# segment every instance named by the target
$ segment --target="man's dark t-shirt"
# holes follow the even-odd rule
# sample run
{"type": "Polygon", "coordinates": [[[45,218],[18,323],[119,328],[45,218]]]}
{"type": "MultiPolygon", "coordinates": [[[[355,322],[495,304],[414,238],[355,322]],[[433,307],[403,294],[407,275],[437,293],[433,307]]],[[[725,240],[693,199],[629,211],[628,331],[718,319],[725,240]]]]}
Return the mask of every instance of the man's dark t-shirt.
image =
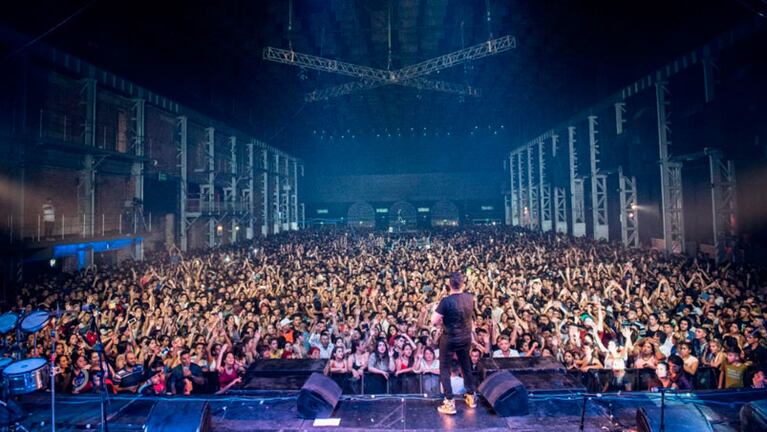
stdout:
{"type": "Polygon", "coordinates": [[[469,345],[471,342],[471,324],[474,318],[474,296],[469,293],[462,293],[458,294],[452,294],[442,299],[439,304],[436,310],[443,318],[444,336],[448,338],[447,341],[454,345],[469,345]]]}

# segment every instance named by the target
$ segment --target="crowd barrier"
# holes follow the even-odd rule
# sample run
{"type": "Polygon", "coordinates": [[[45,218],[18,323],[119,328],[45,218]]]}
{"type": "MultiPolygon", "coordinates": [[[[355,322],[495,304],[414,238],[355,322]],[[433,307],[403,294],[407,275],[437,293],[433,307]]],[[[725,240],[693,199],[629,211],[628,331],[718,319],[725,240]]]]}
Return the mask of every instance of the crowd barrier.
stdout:
{"type": "MultiPolygon", "coordinates": [[[[441,394],[439,375],[428,373],[419,374],[410,372],[398,375],[390,374],[388,379],[378,374],[365,372],[362,378],[357,379],[350,373],[328,375],[342,388],[343,394],[424,394],[432,396],[441,394]]],[[[578,381],[591,393],[639,391],[648,391],[657,386],[655,369],[627,369],[621,373],[608,369],[592,369],[585,372],[574,370],[568,370],[566,374],[578,381]]],[[[717,390],[719,375],[719,370],[711,367],[699,367],[693,378],[693,390],[717,390]]],[[[214,393],[219,390],[218,372],[205,372],[206,384],[198,388],[198,393],[214,393]]],[[[746,385],[750,383],[754,371],[748,371],[744,377],[746,385]]],[[[478,386],[485,377],[475,371],[475,380],[478,386]]]]}
{"type": "MultiPolygon", "coordinates": [[[[646,368],[644,369],[626,369],[622,373],[608,369],[591,369],[586,372],[574,370],[568,370],[568,374],[579,380],[590,393],[605,392],[630,391],[647,391],[658,385],[654,369],[646,368]]],[[[719,370],[711,367],[699,367],[693,377],[693,390],[714,390],[718,387],[719,370]]]]}

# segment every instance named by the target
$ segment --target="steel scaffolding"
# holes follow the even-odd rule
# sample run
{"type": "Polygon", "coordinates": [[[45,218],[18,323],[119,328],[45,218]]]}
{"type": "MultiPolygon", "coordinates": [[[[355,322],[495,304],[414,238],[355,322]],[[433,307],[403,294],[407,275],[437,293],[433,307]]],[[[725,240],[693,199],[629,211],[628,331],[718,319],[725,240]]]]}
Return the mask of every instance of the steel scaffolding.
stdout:
{"type": "Polygon", "coordinates": [[[299,229],[299,221],[298,214],[299,210],[298,201],[298,178],[299,164],[297,160],[293,158],[292,163],[292,181],[290,199],[290,229],[295,231],[299,229]]]}
{"type": "Polygon", "coordinates": [[[272,213],[272,233],[275,234],[279,233],[281,229],[281,223],[280,201],[281,196],[280,191],[281,187],[280,180],[280,154],[274,151],[273,157],[274,155],[273,163],[274,163],[272,172],[273,176],[272,213]]]}
{"type": "Polygon", "coordinates": [[[515,172],[515,158],[516,152],[510,152],[508,164],[509,169],[510,187],[509,198],[511,226],[520,226],[520,213],[519,192],[519,188],[515,185],[516,180],[515,176],[518,171],[518,168],[515,172]]]}
{"type": "Polygon", "coordinates": [[[519,225],[525,227],[529,227],[530,211],[527,200],[528,200],[528,196],[526,184],[524,180],[525,176],[523,158],[523,153],[524,149],[517,151],[517,173],[519,189],[517,193],[519,197],[519,205],[518,207],[520,212],[519,221],[519,225]]]}
{"type": "Polygon", "coordinates": [[[624,128],[626,121],[624,117],[626,112],[626,102],[616,102],[614,105],[615,112],[616,126],[616,135],[620,135],[624,132],[624,128]]]}
{"type": "Polygon", "coordinates": [[[733,246],[732,241],[737,233],[737,203],[735,169],[733,161],[723,161],[719,150],[708,150],[709,165],[711,185],[713,240],[717,263],[726,259],[726,248],[733,246]]]}
{"type": "Polygon", "coordinates": [[[555,228],[556,232],[566,234],[568,233],[567,215],[567,209],[565,187],[556,187],[554,188],[555,216],[555,228]]]}
{"type": "Polygon", "coordinates": [[[243,190],[243,195],[242,199],[244,203],[247,203],[247,220],[246,239],[250,240],[255,237],[256,208],[255,203],[255,141],[251,139],[247,146],[247,159],[246,172],[247,188],[243,190]]]}
{"type": "Polygon", "coordinates": [[[182,251],[188,251],[188,233],[189,229],[199,217],[199,212],[189,212],[187,208],[188,200],[188,120],[186,116],[180,116],[176,118],[175,140],[177,147],[180,168],[179,191],[179,233],[180,247],[182,251]]]}
{"type": "Polygon", "coordinates": [[[570,183],[571,209],[572,236],[581,237],[585,236],[586,232],[584,201],[584,188],[583,179],[578,176],[577,154],[575,146],[576,142],[576,126],[568,126],[569,177],[570,183]]]}
{"type": "Polygon", "coordinates": [[[669,146],[671,142],[669,138],[670,130],[670,125],[668,109],[670,103],[668,99],[669,91],[666,82],[658,80],[655,84],[656,94],[656,106],[661,178],[661,204],[664,240],[666,250],[676,253],[683,253],[685,249],[685,239],[683,213],[683,202],[681,176],[681,163],[671,162],[669,156],[669,146]]]}
{"type": "Polygon", "coordinates": [[[624,176],[622,166],[619,170],[619,182],[621,235],[623,245],[627,247],[639,247],[638,222],[638,208],[636,179],[633,177],[624,176]]]}
{"type": "MultiPolygon", "coordinates": [[[[82,217],[82,236],[93,236],[95,231],[95,190],[96,184],[95,177],[97,164],[92,153],[85,155],[78,185],[78,209],[82,217]]],[[[96,133],[97,85],[96,80],[88,78],[81,80],[81,95],[80,104],[83,110],[84,118],[82,141],[85,147],[96,150],[96,133]]]]}
{"type": "MultiPolygon", "coordinates": [[[[131,124],[132,132],[132,146],[133,152],[137,159],[133,163],[131,167],[131,172],[134,188],[133,201],[130,205],[132,209],[132,229],[134,234],[138,232],[144,226],[143,216],[144,194],[144,172],[145,168],[144,164],[145,146],[145,100],[141,99],[134,99],[132,106],[132,120],[131,124]]],[[[143,260],[143,242],[136,242],[134,257],[137,260],[143,260]]]]}
{"type": "Polygon", "coordinates": [[[204,129],[206,133],[205,152],[205,156],[207,164],[207,173],[208,183],[200,186],[201,194],[201,210],[208,214],[208,247],[212,247],[216,246],[216,233],[218,221],[214,215],[215,201],[215,128],[209,127],[204,129]]]}
{"type": "Polygon", "coordinates": [[[537,183],[535,181],[533,173],[535,172],[533,164],[533,146],[531,143],[527,148],[527,176],[528,186],[527,193],[528,191],[529,223],[528,228],[533,229],[531,230],[539,229],[540,225],[539,198],[539,191],[537,183]]]}
{"type": "Polygon", "coordinates": [[[540,139],[538,142],[538,178],[540,223],[540,229],[545,232],[552,230],[551,197],[550,185],[546,181],[544,140],[540,139]]]}
{"type": "Polygon", "coordinates": [[[237,139],[234,135],[229,138],[229,148],[230,152],[229,169],[230,178],[228,186],[224,187],[224,204],[226,211],[230,213],[230,242],[233,243],[237,242],[242,206],[238,199],[239,197],[238,184],[239,182],[237,164],[238,163],[237,156],[237,139]]]}
{"type": "Polygon", "coordinates": [[[266,145],[262,143],[259,143],[262,161],[261,171],[262,181],[262,234],[265,238],[269,233],[269,223],[270,219],[269,212],[269,198],[268,186],[269,180],[268,176],[269,168],[268,149],[266,145]]]}
{"type": "Polygon", "coordinates": [[[600,173],[598,166],[599,161],[598,156],[600,153],[597,136],[598,132],[597,128],[598,124],[597,120],[597,116],[592,115],[588,117],[590,161],[590,174],[591,192],[592,212],[593,238],[599,240],[609,240],[607,196],[607,180],[606,175],[600,173]]]}

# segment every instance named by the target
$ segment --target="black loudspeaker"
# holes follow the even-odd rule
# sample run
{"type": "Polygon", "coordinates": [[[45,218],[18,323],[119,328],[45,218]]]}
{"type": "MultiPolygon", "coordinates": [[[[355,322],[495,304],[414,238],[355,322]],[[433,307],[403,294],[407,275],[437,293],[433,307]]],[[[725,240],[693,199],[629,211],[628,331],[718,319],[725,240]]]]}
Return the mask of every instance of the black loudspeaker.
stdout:
{"type": "Polygon", "coordinates": [[[343,391],[336,382],[322,374],[314,372],[304,384],[299,393],[297,401],[297,408],[300,418],[306,419],[327,418],[331,415],[343,391]]]}
{"type": "Polygon", "coordinates": [[[188,401],[181,399],[173,400],[161,400],[157,402],[151,410],[144,430],[147,432],[209,432],[211,429],[210,408],[208,402],[200,401],[188,401]]]}
{"type": "MultiPolygon", "coordinates": [[[[701,413],[695,405],[683,405],[665,405],[664,424],[665,431],[672,432],[713,432],[713,429],[706,417],[701,413]]],[[[636,415],[637,419],[637,427],[639,432],[660,432],[661,410],[660,406],[647,407],[639,408],[636,415]]]]}
{"type": "Polygon", "coordinates": [[[490,404],[495,412],[501,417],[514,416],[523,416],[529,414],[528,397],[527,392],[523,384],[510,372],[506,370],[501,370],[490,375],[481,383],[478,389],[481,394],[490,404]]]}
{"type": "Polygon", "coordinates": [[[740,432],[758,432],[767,430],[767,400],[759,400],[757,401],[749,402],[742,407],[739,414],[740,420],[740,432]]]}

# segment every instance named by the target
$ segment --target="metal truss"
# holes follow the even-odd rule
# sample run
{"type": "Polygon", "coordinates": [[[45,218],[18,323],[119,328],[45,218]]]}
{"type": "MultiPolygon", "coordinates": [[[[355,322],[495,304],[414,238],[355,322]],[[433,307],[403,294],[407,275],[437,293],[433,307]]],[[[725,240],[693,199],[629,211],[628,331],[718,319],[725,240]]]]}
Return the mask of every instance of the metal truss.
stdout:
{"type": "Polygon", "coordinates": [[[598,132],[597,128],[598,124],[596,115],[588,116],[590,163],[590,176],[591,190],[592,212],[593,234],[594,239],[599,240],[609,240],[609,229],[607,215],[607,180],[605,175],[599,173],[598,165],[599,161],[598,156],[600,153],[597,136],[598,132]]]}
{"type": "Polygon", "coordinates": [[[424,76],[432,73],[492,55],[498,54],[516,48],[516,38],[512,36],[508,35],[495,39],[489,40],[485,42],[447,54],[409,66],[402,68],[395,72],[397,80],[402,81],[424,76]]]}
{"type": "Polygon", "coordinates": [[[552,230],[551,199],[551,194],[550,185],[546,183],[545,170],[545,161],[544,140],[542,139],[538,141],[538,182],[540,221],[541,230],[545,232],[552,230]]]}
{"type": "MultiPolygon", "coordinates": [[[[481,93],[479,89],[465,84],[453,83],[442,81],[423,78],[418,78],[401,82],[392,83],[392,84],[419,89],[437,91],[459,95],[473,97],[479,97],[481,93]]],[[[313,91],[305,95],[305,102],[316,102],[342,96],[363,90],[371,89],[387,85],[387,83],[376,81],[366,80],[350,82],[327,88],[313,91]]]]}
{"type": "Polygon", "coordinates": [[[666,172],[665,176],[667,180],[666,187],[667,194],[666,201],[666,205],[664,209],[664,223],[668,221],[665,231],[669,237],[671,243],[666,246],[673,253],[685,253],[685,238],[684,219],[682,178],[681,176],[682,164],[675,162],[668,162],[662,167],[666,172]]]}
{"type": "Polygon", "coordinates": [[[568,234],[567,215],[567,209],[565,188],[561,187],[555,187],[554,190],[555,216],[555,229],[557,233],[561,233],[568,234]]]}
{"type": "Polygon", "coordinates": [[[638,213],[637,186],[635,177],[624,176],[622,168],[619,168],[619,184],[620,206],[621,237],[623,245],[627,247],[639,247],[638,224],[638,213]]]}
{"type": "Polygon", "coordinates": [[[525,227],[529,227],[530,213],[528,198],[527,185],[524,179],[527,174],[524,169],[525,165],[523,162],[523,150],[517,151],[517,173],[519,189],[517,193],[519,198],[519,225],[525,227]]]}
{"type": "Polygon", "coordinates": [[[241,204],[240,198],[241,191],[238,190],[239,182],[237,164],[237,139],[234,135],[229,138],[230,152],[229,171],[230,177],[228,186],[224,188],[224,198],[226,210],[232,213],[230,220],[230,243],[236,243],[238,239],[240,218],[248,216],[242,213],[245,209],[241,204]]]}
{"type": "MultiPolygon", "coordinates": [[[[204,212],[212,213],[215,207],[215,128],[209,127],[205,129],[206,134],[205,151],[205,156],[207,164],[208,183],[200,186],[201,194],[201,210],[204,212]]],[[[215,247],[216,239],[216,230],[217,222],[216,218],[212,216],[208,218],[208,247],[215,247]]]]}
{"type": "Polygon", "coordinates": [[[179,208],[180,228],[179,232],[180,248],[184,252],[188,250],[188,233],[190,228],[200,215],[200,212],[189,212],[187,207],[188,199],[188,120],[186,116],[181,116],[176,118],[175,141],[177,146],[180,169],[179,208]]]}
{"type": "Polygon", "coordinates": [[[269,182],[268,173],[269,169],[268,150],[266,144],[260,143],[262,171],[262,234],[265,238],[269,232],[269,197],[268,190],[269,182]]]}
{"type": "Polygon", "coordinates": [[[274,153],[273,189],[272,210],[272,233],[275,234],[279,233],[281,225],[280,223],[281,219],[280,208],[280,172],[280,157],[279,153],[274,153]]]}
{"type": "Polygon", "coordinates": [[[656,105],[661,182],[661,195],[663,234],[666,250],[676,253],[684,253],[684,239],[683,208],[681,174],[681,163],[672,163],[669,158],[669,147],[671,143],[669,136],[671,130],[668,109],[670,103],[667,98],[669,94],[667,83],[662,80],[655,83],[656,95],[656,105]]]}
{"type": "Polygon", "coordinates": [[[327,88],[316,90],[305,94],[304,100],[307,102],[316,102],[342,96],[359,91],[375,88],[386,85],[380,81],[366,80],[361,81],[354,81],[327,88]]]}
{"type": "Polygon", "coordinates": [[[577,155],[575,145],[576,128],[571,125],[568,129],[569,170],[571,206],[572,236],[579,237],[585,236],[586,230],[585,219],[584,196],[584,188],[583,179],[578,177],[577,162],[577,155]]]}
{"type": "Polygon", "coordinates": [[[289,197],[291,189],[289,170],[290,162],[288,158],[284,157],[280,161],[284,163],[281,167],[282,171],[279,182],[280,188],[280,223],[282,231],[288,231],[290,228],[290,197],[289,197]]]}
{"type": "MultiPolygon", "coordinates": [[[[131,145],[134,155],[138,158],[133,163],[131,167],[131,176],[133,180],[134,190],[133,197],[135,201],[132,205],[132,230],[134,234],[138,233],[144,226],[143,212],[144,190],[144,164],[143,159],[145,152],[145,100],[141,99],[134,99],[132,106],[132,116],[130,125],[132,141],[131,145]],[[138,207],[137,203],[141,203],[141,207],[138,207]]],[[[137,260],[143,260],[143,242],[136,242],[134,257],[137,260]]]]}
{"type": "Polygon", "coordinates": [[[384,70],[321,57],[273,47],[266,47],[263,51],[263,59],[274,62],[302,67],[319,71],[333,73],[350,77],[364,79],[381,82],[392,82],[397,81],[395,71],[384,70]]]}
{"type": "Polygon", "coordinates": [[[626,102],[617,102],[614,104],[616,123],[616,134],[621,135],[624,131],[624,126],[626,122],[624,117],[626,112],[626,102]]]}
{"type": "Polygon", "coordinates": [[[723,161],[719,150],[706,150],[709,159],[709,163],[711,183],[713,239],[717,263],[726,259],[725,246],[733,246],[730,244],[737,232],[737,226],[736,222],[737,211],[735,168],[733,161],[723,161]]]}
{"type": "Polygon", "coordinates": [[[298,161],[294,159],[292,162],[292,176],[291,199],[290,230],[299,230],[299,218],[298,214],[299,210],[298,201],[298,176],[299,166],[298,161]]]}
{"type": "Polygon", "coordinates": [[[532,144],[527,147],[527,176],[528,186],[527,190],[528,194],[529,212],[529,229],[539,229],[539,198],[538,200],[539,193],[538,186],[535,182],[533,172],[534,172],[533,165],[533,147],[532,144]]]}
{"type": "Polygon", "coordinates": [[[515,184],[515,173],[516,175],[515,161],[516,153],[512,152],[509,156],[509,161],[510,191],[509,195],[511,216],[511,226],[517,226],[520,224],[519,203],[519,188],[515,184]]]}
{"type": "Polygon", "coordinates": [[[556,158],[559,147],[559,135],[555,134],[550,135],[551,141],[551,148],[552,159],[556,158]]]}
{"type": "Polygon", "coordinates": [[[508,35],[405,67],[394,71],[374,68],[273,47],[266,47],[263,51],[263,60],[292,65],[323,72],[334,73],[362,80],[308,93],[305,97],[306,102],[318,101],[384,85],[400,85],[467,96],[479,96],[479,91],[471,86],[422,78],[435,72],[516,48],[516,38],[508,35]]]}
{"type": "Polygon", "coordinates": [[[242,191],[242,202],[246,203],[248,217],[247,222],[246,239],[250,240],[255,237],[256,208],[255,203],[255,141],[251,140],[247,145],[247,158],[248,156],[246,167],[247,188],[242,191]]]}
{"type": "MultiPolygon", "coordinates": [[[[93,154],[87,154],[84,159],[77,191],[78,199],[78,211],[82,216],[82,228],[81,232],[83,236],[93,236],[95,229],[95,204],[96,168],[100,162],[95,161],[93,154]]],[[[92,79],[81,80],[80,104],[83,110],[84,120],[82,127],[82,143],[87,147],[96,148],[96,121],[97,89],[96,80],[92,79]]]]}

